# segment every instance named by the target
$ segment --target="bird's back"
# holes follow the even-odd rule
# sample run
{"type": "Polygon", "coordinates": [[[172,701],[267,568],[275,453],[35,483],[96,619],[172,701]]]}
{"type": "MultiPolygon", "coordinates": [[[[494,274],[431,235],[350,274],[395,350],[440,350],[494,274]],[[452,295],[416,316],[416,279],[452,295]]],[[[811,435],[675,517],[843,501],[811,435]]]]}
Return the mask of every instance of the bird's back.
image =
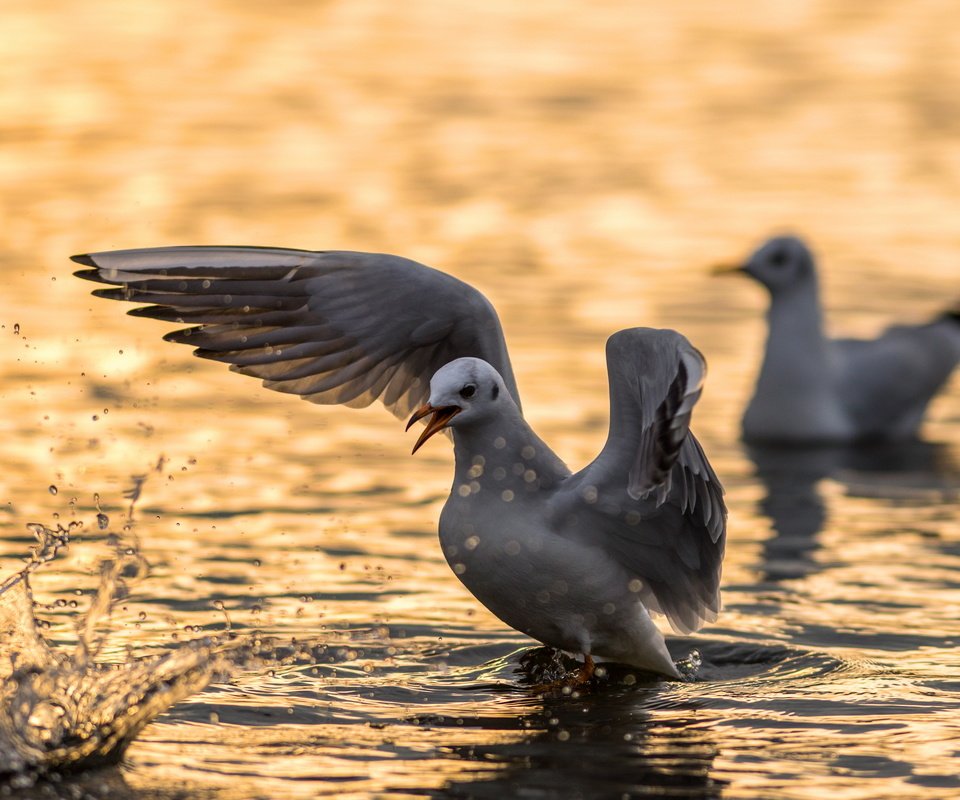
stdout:
{"type": "Polygon", "coordinates": [[[931,400],[947,381],[960,359],[960,314],[948,313],[927,324],[914,326],[894,326],[874,340],[837,339],[832,343],[839,376],[837,390],[845,411],[854,424],[859,438],[908,438],[914,435],[931,400]]]}

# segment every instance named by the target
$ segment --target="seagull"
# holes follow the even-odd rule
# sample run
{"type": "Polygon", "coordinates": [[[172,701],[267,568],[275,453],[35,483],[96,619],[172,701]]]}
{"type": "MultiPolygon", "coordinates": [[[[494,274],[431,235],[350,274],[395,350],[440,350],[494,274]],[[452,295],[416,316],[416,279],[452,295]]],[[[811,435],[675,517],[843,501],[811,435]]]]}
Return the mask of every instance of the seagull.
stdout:
{"type": "Polygon", "coordinates": [[[677,632],[688,633],[717,618],[726,517],[722,486],[689,426],[694,406],[702,391],[706,368],[702,355],[677,331],[634,328],[613,333],[606,346],[610,391],[610,433],[599,455],[581,471],[572,473],[525,421],[500,322],[492,304],[476,289],[445,273],[396,255],[245,247],[164,247],[83,254],[72,259],[86,267],[75,275],[112,286],[94,291],[97,296],[146,304],[128,313],[189,326],[167,334],[166,340],[195,346],[195,356],[228,363],[233,371],[261,378],[264,386],[318,403],[364,407],[378,400],[410,426],[425,421],[413,452],[441,430],[453,436],[455,477],[438,526],[443,555],[466,588],[504,623],[551,647],[584,656],[579,682],[591,679],[597,660],[613,661],[677,680],[680,674],[650,613],[663,614],[677,632]]]}
{"type": "Polygon", "coordinates": [[[784,235],[766,241],[741,265],[716,267],[719,274],[744,274],[760,282],[770,292],[766,349],[754,393],[743,416],[742,430],[745,441],[791,444],[845,444],[867,441],[901,441],[915,438],[928,404],[949,378],[960,357],[960,305],[925,324],[893,326],[874,340],[829,339],[824,332],[814,257],[802,239],[784,235]]]}

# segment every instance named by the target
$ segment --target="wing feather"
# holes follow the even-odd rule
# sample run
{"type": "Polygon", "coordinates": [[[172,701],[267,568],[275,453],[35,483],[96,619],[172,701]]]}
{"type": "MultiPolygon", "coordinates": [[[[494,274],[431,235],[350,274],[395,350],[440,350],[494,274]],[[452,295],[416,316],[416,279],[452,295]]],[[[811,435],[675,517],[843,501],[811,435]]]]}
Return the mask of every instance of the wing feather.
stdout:
{"type": "Polygon", "coordinates": [[[191,326],[167,333],[166,340],[194,346],[196,356],[226,362],[236,372],[260,378],[266,387],[320,403],[365,406],[378,399],[401,419],[428,399],[430,378],[443,364],[465,355],[483,358],[498,370],[519,406],[519,398],[500,323],[493,306],[475,289],[453,277],[408,259],[381,254],[243,247],[168,247],[93,253],[72,258],[89,268],[76,272],[79,277],[110,286],[93,292],[103,298],[147,304],[131,310],[130,314],[191,326]]]}
{"type": "Polygon", "coordinates": [[[952,314],[945,314],[924,325],[902,325],[889,328],[876,340],[837,339],[831,341],[840,379],[836,388],[850,417],[856,421],[864,438],[888,436],[900,426],[906,426],[902,433],[910,433],[919,425],[926,407],[947,381],[960,359],[960,321],[952,314]]]}
{"type": "Polygon", "coordinates": [[[678,632],[691,632],[717,617],[720,607],[719,587],[725,543],[726,512],[721,484],[689,427],[694,406],[701,394],[706,370],[702,356],[677,332],[637,328],[615,333],[606,344],[610,389],[610,428],[605,447],[593,462],[569,479],[567,487],[556,495],[551,511],[560,530],[573,537],[589,536],[592,544],[600,544],[637,579],[641,598],[649,609],[663,613],[678,632]]]}

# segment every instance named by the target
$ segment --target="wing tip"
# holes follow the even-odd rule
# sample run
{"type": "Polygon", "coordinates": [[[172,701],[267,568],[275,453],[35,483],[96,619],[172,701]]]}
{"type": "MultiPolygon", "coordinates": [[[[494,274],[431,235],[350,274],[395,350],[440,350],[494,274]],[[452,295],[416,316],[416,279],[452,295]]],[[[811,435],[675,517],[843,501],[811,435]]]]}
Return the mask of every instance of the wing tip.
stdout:
{"type": "Polygon", "coordinates": [[[119,288],[115,287],[111,288],[96,289],[92,291],[92,296],[108,299],[124,299],[121,294],[123,290],[119,288]]]}
{"type": "MultiPolygon", "coordinates": [[[[91,254],[76,254],[69,257],[71,261],[89,267],[97,267],[97,265],[91,254]]],[[[73,273],[78,275],[81,273],[73,273]]]]}
{"type": "MultiPolygon", "coordinates": [[[[156,309],[167,308],[160,306],[140,306],[129,309],[126,313],[130,316],[136,317],[153,318],[153,313],[156,309]]],[[[115,295],[109,295],[110,299],[132,299],[130,298],[119,297],[115,295]]],[[[103,297],[107,295],[99,295],[103,297]]]]}
{"type": "MultiPolygon", "coordinates": [[[[180,329],[166,333],[162,338],[163,341],[181,344],[190,344],[190,338],[194,333],[202,330],[202,326],[194,326],[189,328],[180,329]]],[[[127,313],[131,314],[140,309],[133,309],[127,313]]]]}
{"type": "Polygon", "coordinates": [[[74,277],[98,283],[108,283],[103,277],[99,268],[95,267],[91,269],[87,269],[77,270],[72,273],[74,277]]]}

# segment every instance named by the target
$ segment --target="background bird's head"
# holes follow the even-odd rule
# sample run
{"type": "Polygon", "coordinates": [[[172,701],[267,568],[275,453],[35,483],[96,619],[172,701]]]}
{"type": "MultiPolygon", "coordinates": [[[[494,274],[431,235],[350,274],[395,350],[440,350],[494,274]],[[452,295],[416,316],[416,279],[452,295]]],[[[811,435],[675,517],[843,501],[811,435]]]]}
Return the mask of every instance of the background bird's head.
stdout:
{"type": "Polygon", "coordinates": [[[773,295],[804,285],[815,285],[816,279],[813,255],[805,243],[799,238],[792,236],[778,236],[765,241],[744,263],[732,266],[720,266],[714,271],[719,274],[746,274],[765,286],[773,295]]]}
{"type": "Polygon", "coordinates": [[[773,294],[809,282],[815,281],[814,261],[811,251],[801,239],[791,236],[778,236],[770,239],[760,246],[739,269],[765,286],[773,294]]]}

